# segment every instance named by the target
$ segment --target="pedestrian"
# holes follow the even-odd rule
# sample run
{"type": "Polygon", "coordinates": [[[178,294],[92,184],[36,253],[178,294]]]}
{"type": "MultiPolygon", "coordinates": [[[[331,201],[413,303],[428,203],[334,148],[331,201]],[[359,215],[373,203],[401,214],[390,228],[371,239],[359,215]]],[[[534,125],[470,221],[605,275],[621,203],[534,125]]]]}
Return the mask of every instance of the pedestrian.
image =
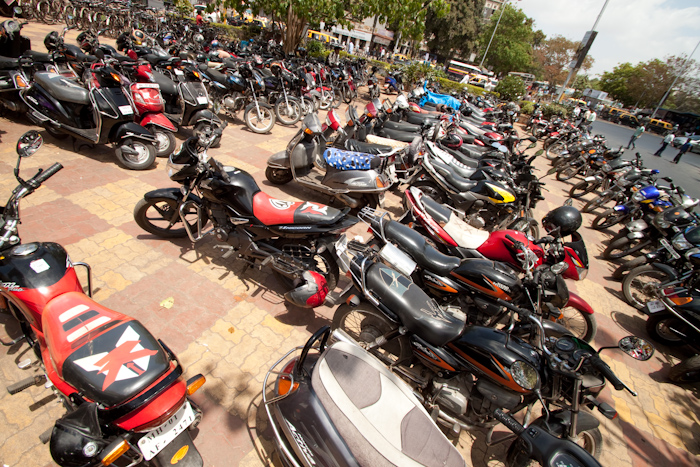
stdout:
{"type": "Polygon", "coordinates": [[[202,26],[203,24],[203,18],[201,14],[201,10],[197,10],[196,21],[196,25],[198,26],[202,26]]]}
{"type": "Polygon", "coordinates": [[[636,149],[635,141],[645,132],[645,126],[640,124],[634,132],[630,139],[629,143],[628,144],[627,149],[630,149],[630,146],[635,149],[636,149]]]}
{"type": "Polygon", "coordinates": [[[370,49],[369,44],[368,42],[365,46],[365,56],[369,57],[369,55],[370,49]]]}
{"type": "Polygon", "coordinates": [[[349,41],[348,48],[348,54],[353,54],[354,46],[354,45],[352,41],[349,41]]]}
{"type": "Polygon", "coordinates": [[[690,138],[688,138],[685,143],[681,146],[679,151],[672,162],[676,164],[680,161],[681,157],[689,150],[691,146],[691,142],[690,138]]]}
{"type": "Polygon", "coordinates": [[[573,120],[576,121],[579,119],[581,113],[581,109],[579,105],[577,104],[573,110],[572,115],[573,113],[573,120]]]}
{"type": "Polygon", "coordinates": [[[386,52],[383,46],[382,45],[380,52],[380,56],[381,60],[383,60],[386,52]]]}
{"type": "Polygon", "coordinates": [[[655,156],[659,156],[660,157],[668,145],[672,143],[675,137],[674,133],[673,132],[669,132],[664,138],[662,141],[661,147],[654,153],[655,156]]]}

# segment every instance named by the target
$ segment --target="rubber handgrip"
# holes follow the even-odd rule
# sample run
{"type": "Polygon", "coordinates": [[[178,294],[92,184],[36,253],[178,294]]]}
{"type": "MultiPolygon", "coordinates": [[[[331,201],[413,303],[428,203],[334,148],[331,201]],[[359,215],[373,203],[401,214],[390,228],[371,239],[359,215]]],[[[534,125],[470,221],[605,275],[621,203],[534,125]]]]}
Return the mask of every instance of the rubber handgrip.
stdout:
{"type": "Polygon", "coordinates": [[[617,391],[624,389],[625,385],[614,373],[610,367],[598,356],[594,356],[591,360],[592,366],[601,372],[601,373],[613,386],[617,391]]]}
{"type": "Polygon", "coordinates": [[[37,185],[41,185],[45,181],[54,175],[64,167],[59,163],[55,163],[47,169],[43,171],[32,179],[37,185]]]}

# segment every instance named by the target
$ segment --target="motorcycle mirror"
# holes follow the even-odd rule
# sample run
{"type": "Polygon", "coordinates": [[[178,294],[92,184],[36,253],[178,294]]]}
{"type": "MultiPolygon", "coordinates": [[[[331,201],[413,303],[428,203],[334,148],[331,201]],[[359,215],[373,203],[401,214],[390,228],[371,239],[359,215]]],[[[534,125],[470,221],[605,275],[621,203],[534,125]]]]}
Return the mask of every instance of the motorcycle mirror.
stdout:
{"type": "Polygon", "coordinates": [[[573,200],[572,198],[567,198],[564,203],[565,206],[572,206],[573,200]]]}
{"type": "Polygon", "coordinates": [[[535,143],[537,142],[537,138],[533,136],[529,136],[527,139],[532,142],[535,143]]]}
{"type": "Polygon", "coordinates": [[[549,169],[546,174],[546,175],[550,175],[555,173],[557,171],[557,167],[552,167],[554,168],[549,169]]]}
{"type": "Polygon", "coordinates": [[[544,154],[544,150],[543,149],[539,149],[539,150],[535,152],[535,156],[542,156],[540,155],[544,154]]]}
{"type": "Polygon", "coordinates": [[[642,361],[647,361],[653,356],[655,349],[653,345],[644,339],[634,336],[628,336],[623,338],[618,342],[618,346],[621,350],[635,359],[642,361]]]}
{"type": "Polygon", "coordinates": [[[553,274],[559,275],[566,271],[568,268],[568,264],[565,262],[560,262],[551,266],[551,270],[553,274]]]}
{"type": "Polygon", "coordinates": [[[22,8],[18,6],[16,8],[15,6],[13,10],[16,17],[22,14],[23,12],[22,8]]]}
{"type": "Polygon", "coordinates": [[[30,130],[22,135],[19,139],[17,143],[16,151],[20,158],[28,157],[35,153],[43,144],[43,138],[39,132],[35,130],[30,130]]]}

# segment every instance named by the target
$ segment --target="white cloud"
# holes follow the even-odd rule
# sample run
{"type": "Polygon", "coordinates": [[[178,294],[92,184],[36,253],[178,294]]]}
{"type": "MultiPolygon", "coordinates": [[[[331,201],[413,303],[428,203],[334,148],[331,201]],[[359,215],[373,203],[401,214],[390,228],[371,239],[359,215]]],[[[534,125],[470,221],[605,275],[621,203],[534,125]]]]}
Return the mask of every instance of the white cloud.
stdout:
{"type": "MultiPolygon", "coordinates": [[[[634,64],[654,58],[663,58],[668,55],[690,54],[700,38],[700,6],[682,6],[678,0],[610,0],[597,27],[598,35],[589,52],[596,62],[590,72],[593,75],[612,70],[618,63],[630,62],[634,64]]],[[[592,27],[605,1],[601,0],[524,0],[510,2],[522,10],[527,16],[535,20],[535,29],[542,29],[547,36],[561,35],[572,40],[581,40],[586,32],[592,27]]],[[[695,59],[700,61],[700,53],[696,51],[695,59]]],[[[697,2],[683,2],[683,4],[690,5],[697,2]]]]}

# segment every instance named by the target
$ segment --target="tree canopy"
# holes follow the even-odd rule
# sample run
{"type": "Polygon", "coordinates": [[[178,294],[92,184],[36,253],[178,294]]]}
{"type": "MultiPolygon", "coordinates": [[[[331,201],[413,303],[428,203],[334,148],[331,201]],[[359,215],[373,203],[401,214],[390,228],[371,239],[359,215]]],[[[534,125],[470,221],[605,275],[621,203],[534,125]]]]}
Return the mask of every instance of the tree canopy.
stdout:
{"type": "MultiPolygon", "coordinates": [[[[501,19],[486,57],[485,62],[495,73],[506,73],[512,71],[526,71],[531,69],[533,57],[533,42],[537,39],[542,40],[543,34],[536,35],[533,29],[533,20],[525,15],[522,10],[513,7],[509,4],[505,4],[501,19]]],[[[480,40],[482,57],[485,51],[498,20],[500,13],[492,15],[491,19],[484,29],[480,40]]]]}
{"type": "MultiPolygon", "coordinates": [[[[559,85],[563,84],[570,70],[569,65],[576,57],[580,41],[573,41],[559,35],[548,39],[541,41],[539,45],[534,47],[534,64],[535,74],[554,85],[559,85]]],[[[584,61],[581,68],[584,70],[590,69],[594,62],[593,57],[587,56],[584,61]]]]}
{"type": "Polygon", "coordinates": [[[446,15],[440,17],[440,11],[431,6],[427,11],[425,26],[425,39],[430,50],[442,60],[448,60],[455,56],[466,58],[471,53],[475,50],[483,24],[482,19],[482,13],[484,6],[484,0],[446,0],[450,8],[446,15]]]}

